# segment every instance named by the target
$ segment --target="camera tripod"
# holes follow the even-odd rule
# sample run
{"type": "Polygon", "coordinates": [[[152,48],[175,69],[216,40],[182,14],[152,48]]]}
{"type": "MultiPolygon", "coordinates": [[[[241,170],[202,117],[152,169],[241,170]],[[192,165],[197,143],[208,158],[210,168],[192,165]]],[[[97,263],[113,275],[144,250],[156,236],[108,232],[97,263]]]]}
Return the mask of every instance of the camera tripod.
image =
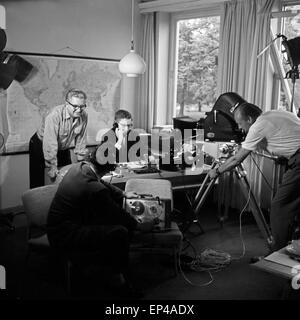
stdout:
{"type": "MultiPolygon", "coordinates": [[[[263,236],[266,240],[269,247],[271,247],[273,243],[273,238],[270,229],[268,225],[253,193],[250,186],[249,182],[247,178],[246,172],[242,164],[240,164],[233,169],[237,175],[239,184],[242,191],[247,200],[249,196],[249,205],[251,210],[259,229],[263,236]]],[[[207,174],[196,195],[193,204],[193,210],[196,217],[199,217],[200,210],[203,205],[213,186],[218,178],[218,176],[209,181],[209,175],[207,174]]],[[[212,165],[212,169],[223,162],[225,160],[221,158],[215,160],[212,165]]]]}

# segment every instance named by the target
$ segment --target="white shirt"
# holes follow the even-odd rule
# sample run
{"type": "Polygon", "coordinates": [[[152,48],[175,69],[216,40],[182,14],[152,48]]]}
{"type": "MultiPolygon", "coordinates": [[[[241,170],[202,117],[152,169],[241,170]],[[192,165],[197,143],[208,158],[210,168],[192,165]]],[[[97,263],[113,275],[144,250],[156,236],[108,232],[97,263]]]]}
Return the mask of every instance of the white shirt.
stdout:
{"type": "Polygon", "coordinates": [[[300,120],[294,113],[281,110],[274,110],[263,113],[261,116],[260,115],[250,128],[244,142],[242,142],[242,148],[253,151],[258,149],[262,149],[267,151],[274,156],[282,156],[289,159],[300,147],[300,120]]]}

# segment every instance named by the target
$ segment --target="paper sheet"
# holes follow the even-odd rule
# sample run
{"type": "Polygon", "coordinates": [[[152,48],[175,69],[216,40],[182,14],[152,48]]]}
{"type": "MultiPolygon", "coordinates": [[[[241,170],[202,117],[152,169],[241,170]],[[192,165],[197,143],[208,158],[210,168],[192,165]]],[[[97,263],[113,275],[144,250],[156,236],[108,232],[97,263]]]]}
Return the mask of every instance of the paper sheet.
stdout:
{"type": "Polygon", "coordinates": [[[286,266],[293,268],[293,267],[298,266],[300,265],[300,262],[292,259],[286,254],[278,252],[275,252],[270,255],[264,258],[265,260],[273,262],[286,266]]]}

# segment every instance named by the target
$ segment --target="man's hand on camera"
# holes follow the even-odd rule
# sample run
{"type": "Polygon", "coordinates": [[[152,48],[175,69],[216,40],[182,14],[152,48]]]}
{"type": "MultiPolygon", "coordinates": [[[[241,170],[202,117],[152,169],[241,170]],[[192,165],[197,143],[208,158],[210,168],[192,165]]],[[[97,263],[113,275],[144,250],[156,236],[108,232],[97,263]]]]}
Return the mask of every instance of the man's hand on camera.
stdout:
{"type": "Polygon", "coordinates": [[[140,196],[135,192],[133,191],[128,191],[130,192],[124,192],[124,197],[127,198],[136,198],[140,196]]]}
{"type": "Polygon", "coordinates": [[[220,174],[217,169],[218,168],[213,168],[215,169],[211,169],[208,173],[209,177],[211,180],[217,178],[220,174]]]}
{"type": "Polygon", "coordinates": [[[147,220],[142,222],[138,222],[137,227],[136,227],[138,231],[144,232],[148,232],[152,231],[155,224],[155,223],[154,219],[150,219],[152,220],[147,220]]]}

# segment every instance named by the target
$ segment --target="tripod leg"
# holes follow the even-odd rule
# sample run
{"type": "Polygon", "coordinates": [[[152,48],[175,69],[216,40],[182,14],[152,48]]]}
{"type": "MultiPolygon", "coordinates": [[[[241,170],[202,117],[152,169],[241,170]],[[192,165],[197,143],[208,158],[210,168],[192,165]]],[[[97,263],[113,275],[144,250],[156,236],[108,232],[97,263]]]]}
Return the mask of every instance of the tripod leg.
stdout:
{"type": "Polygon", "coordinates": [[[204,191],[202,196],[198,203],[195,200],[194,204],[195,208],[194,211],[196,216],[198,216],[199,212],[207,197],[214,184],[217,179],[218,178],[214,178],[214,179],[210,181],[208,185],[206,186],[206,190],[204,191]]]}
{"type": "MultiPolygon", "coordinates": [[[[194,203],[198,203],[200,199],[203,195],[203,192],[204,194],[206,187],[207,189],[207,183],[209,179],[209,175],[207,174],[204,179],[195,197],[194,202],[194,203]]],[[[216,165],[217,163],[218,162],[214,161],[211,168],[213,169],[216,165]]]]}
{"type": "Polygon", "coordinates": [[[194,235],[200,235],[204,233],[204,231],[194,212],[193,208],[193,204],[187,192],[184,192],[184,194],[189,203],[189,209],[187,209],[191,212],[189,214],[191,215],[185,226],[183,228],[183,233],[187,232],[193,224],[195,225],[199,228],[199,232],[189,232],[192,233],[194,235]]]}

